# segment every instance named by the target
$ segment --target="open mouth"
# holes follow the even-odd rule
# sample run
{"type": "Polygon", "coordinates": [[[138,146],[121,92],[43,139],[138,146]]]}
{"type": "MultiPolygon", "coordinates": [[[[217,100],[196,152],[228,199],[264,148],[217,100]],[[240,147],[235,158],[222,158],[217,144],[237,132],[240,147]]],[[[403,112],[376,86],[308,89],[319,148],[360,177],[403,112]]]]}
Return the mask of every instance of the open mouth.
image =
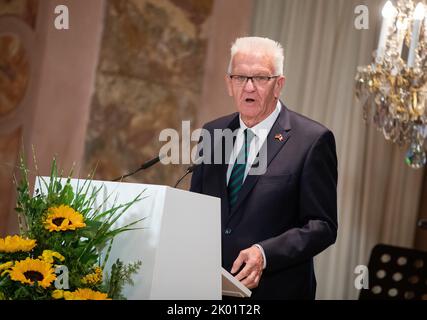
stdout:
{"type": "Polygon", "coordinates": [[[251,103],[255,102],[255,100],[251,98],[246,98],[245,101],[247,103],[251,103]]]}

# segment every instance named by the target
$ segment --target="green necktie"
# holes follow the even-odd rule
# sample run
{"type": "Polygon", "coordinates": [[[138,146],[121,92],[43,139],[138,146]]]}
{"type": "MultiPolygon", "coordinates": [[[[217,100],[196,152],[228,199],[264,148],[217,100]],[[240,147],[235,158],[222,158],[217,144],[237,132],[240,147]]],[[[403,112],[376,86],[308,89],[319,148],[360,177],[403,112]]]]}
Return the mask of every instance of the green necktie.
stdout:
{"type": "Polygon", "coordinates": [[[239,152],[235,162],[233,166],[229,180],[228,187],[228,192],[230,208],[233,208],[237,201],[239,192],[243,184],[244,178],[248,157],[249,152],[250,144],[255,135],[250,129],[245,129],[244,134],[244,142],[239,152]]]}

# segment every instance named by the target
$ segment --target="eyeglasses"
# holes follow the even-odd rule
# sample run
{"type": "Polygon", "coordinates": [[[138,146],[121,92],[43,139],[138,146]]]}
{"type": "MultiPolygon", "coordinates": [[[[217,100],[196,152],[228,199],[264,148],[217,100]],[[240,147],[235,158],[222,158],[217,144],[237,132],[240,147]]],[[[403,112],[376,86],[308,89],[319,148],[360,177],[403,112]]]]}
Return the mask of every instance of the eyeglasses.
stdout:
{"type": "Polygon", "coordinates": [[[235,85],[241,86],[245,85],[249,79],[251,80],[253,84],[261,86],[267,84],[271,79],[279,77],[279,75],[273,76],[254,76],[234,75],[230,74],[229,76],[233,83],[237,84],[235,85]]]}

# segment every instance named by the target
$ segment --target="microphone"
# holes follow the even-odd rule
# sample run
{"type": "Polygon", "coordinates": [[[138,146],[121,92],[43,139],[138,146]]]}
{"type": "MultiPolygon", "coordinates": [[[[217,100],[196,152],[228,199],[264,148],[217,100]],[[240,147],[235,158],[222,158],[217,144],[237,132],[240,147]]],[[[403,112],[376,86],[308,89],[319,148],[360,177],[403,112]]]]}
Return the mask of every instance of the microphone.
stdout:
{"type": "Polygon", "coordinates": [[[198,167],[203,163],[196,163],[192,165],[187,168],[187,172],[188,170],[190,174],[191,173],[198,167]]]}
{"type": "Polygon", "coordinates": [[[125,175],[120,176],[116,178],[113,180],[111,181],[117,181],[122,180],[127,177],[131,176],[142,170],[148,169],[149,168],[158,162],[166,156],[164,154],[160,154],[160,155],[152,159],[145,162],[137,169],[125,175]]]}
{"type": "Polygon", "coordinates": [[[420,219],[418,222],[418,227],[420,227],[422,229],[427,229],[427,219],[420,219]]]}
{"type": "Polygon", "coordinates": [[[198,167],[203,163],[202,158],[203,157],[199,157],[195,162],[197,162],[189,166],[186,170],[185,174],[181,177],[178,180],[174,186],[174,188],[178,188],[177,187],[182,180],[189,174],[191,173],[198,167]],[[196,163],[199,162],[200,160],[200,163],[196,163]]]}

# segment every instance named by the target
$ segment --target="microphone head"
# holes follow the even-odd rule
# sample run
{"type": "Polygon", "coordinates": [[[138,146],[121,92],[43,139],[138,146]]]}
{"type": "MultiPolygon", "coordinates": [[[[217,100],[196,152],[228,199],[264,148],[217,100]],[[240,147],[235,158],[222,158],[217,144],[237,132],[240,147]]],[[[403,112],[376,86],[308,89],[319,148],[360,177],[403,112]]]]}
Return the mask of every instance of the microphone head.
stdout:
{"type": "Polygon", "coordinates": [[[203,164],[203,160],[204,160],[203,156],[199,156],[193,163],[193,164],[188,167],[187,170],[187,171],[191,173],[192,172],[198,167],[202,164],[203,164]]]}
{"type": "Polygon", "coordinates": [[[199,166],[201,165],[199,164],[194,164],[190,166],[187,168],[187,170],[190,174],[191,173],[199,166]]]}

